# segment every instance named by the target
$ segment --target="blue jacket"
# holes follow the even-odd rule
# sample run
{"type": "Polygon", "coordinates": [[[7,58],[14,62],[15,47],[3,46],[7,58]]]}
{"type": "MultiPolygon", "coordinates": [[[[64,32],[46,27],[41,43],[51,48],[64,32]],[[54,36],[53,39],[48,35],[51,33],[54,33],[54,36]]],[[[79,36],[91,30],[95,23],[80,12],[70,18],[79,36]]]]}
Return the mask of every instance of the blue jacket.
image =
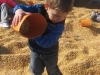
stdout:
{"type": "MultiPolygon", "coordinates": [[[[44,33],[40,36],[32,39],[29,39],[29,47],[30,47],[32,51],[43,54],[48,54],[56,52],[58,52],[58,47],[59,49],[58,42],[58,41],[61,35],[64,30],[64,23],[65,21],[60,22],[58,23],[54,23],[48,19],[46,19],[48,23],[47,28],[44,33]]],[[[28,12],[35,13],[39,13],[43,15],[45,18],[47,13],[46,11],[43,4],[35,4],[37,5],[29,6],[22,5],[18,5],[14,8],[14,12],[18,9],[20,8],[25,11],[28,12]]]]}

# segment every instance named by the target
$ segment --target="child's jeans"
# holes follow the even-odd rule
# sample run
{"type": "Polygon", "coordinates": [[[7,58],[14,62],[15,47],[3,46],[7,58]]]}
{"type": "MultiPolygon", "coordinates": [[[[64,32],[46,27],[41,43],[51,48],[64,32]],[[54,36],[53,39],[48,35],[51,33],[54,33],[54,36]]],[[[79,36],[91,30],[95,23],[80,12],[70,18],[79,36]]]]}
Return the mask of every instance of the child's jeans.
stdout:
{"type": "Polygon", "coordinates": [[[39,54],[35,52],[31,51],[31,56],[30,65],[30,69],[32,73],[32,75],[42,75],[42,73],[44,72],[44,68],[45,66],[48,74],[49,75],[62,75],[62,74],[59,69],[57,65],[58,57],[58,52],[53,54],[43,55],[45,54],[39,54]]]}
{"type": "Polygon", "coordinates": [[[6,3],[4,3],[0,5],[1,12],[0,10],[1,14],[1,22],[5,23],[9,23],[8,20],[8,8],[6,3]]]}

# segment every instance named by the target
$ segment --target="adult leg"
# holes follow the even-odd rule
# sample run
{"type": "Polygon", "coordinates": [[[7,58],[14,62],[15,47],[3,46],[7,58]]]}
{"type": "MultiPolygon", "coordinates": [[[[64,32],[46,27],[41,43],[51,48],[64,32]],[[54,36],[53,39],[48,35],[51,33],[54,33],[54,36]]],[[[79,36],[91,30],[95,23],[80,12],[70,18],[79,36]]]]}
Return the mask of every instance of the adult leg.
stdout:
{"type": "Polygon", "coordinates": [[[35,52],[31,51],[31,53],[30,60],[31,58],[30,63],[30,69],[32,73],[32,75],[42,75],[42,74],[44,71],[44,65],[40,55],[35,52]]]}
{"type": "Polygon", "coordinates": [[[6,4],[7,3],[3,3],[1,6],[1,21],[0,26],[3,27],[9,27],[9,23],[8,14],[8,8],[6,4]]]}
{"type": "Polygon", "coordinates": [[[49,75],[62,75],[61,71],[59,69],[57,64],[58,60],[58,53],[53,53],[55,54],[44,55],[43,60],[47,70],[48,74],[49,75]]]}

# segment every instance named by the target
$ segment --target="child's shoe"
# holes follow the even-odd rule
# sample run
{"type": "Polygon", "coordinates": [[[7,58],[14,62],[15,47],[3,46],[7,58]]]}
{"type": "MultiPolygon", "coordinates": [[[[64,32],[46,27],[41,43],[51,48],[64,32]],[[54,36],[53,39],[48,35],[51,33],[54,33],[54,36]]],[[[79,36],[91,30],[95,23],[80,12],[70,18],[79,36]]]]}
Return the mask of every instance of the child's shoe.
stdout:
{"type": "Polygon", "coordinates": [[[99,21],[100,23],[100,15],[98,15],[96,19],[98,23],[99,21]]]}
{"type": "Polygon", "coordinates": [[[98,13],[99,12],[93,11],[90,17],[91,20],[96,21],[96,20],[98,13]]]}
{"type": "Polygon", "coordinates": [[[0,27],[2,27],[7,28],[11,26],[7,23],[4,23],[0,22],[0,27]]]}

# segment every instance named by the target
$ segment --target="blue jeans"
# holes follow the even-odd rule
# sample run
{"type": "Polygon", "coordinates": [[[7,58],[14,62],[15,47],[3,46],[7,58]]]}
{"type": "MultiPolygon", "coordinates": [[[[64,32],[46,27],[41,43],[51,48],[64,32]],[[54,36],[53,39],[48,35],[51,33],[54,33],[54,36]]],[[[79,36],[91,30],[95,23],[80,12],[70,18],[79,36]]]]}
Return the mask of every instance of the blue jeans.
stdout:
{"type": "Polygon", "coordinates": [[[31,56],[30,60],[31,58],[30,63],[30,69],[32,73],[32,75],[42,75],[42,73],[44,72],[44,68],[45,66],[48,74],[49,75],[62,75],[62,74],[59,69],[57,65],[58,59],[58,52],[56,53],[46,55],[42,54],[39,54],[35,52],[31,51],[31,56]]]}

